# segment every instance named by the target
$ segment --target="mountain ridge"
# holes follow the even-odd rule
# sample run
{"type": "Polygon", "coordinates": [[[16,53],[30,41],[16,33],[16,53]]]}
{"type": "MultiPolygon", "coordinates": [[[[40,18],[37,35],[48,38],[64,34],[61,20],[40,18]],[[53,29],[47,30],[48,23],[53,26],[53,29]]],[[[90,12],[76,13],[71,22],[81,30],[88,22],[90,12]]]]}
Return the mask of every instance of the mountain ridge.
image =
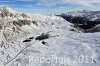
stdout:
{"type": "MultiPolygon", "coordinates": [[[[99,46],[100,40],[100,36],[99,32],[93,33],[87,33],[79,32],[74,26],[73,28],[73,24],[67,21],[61,17],[53,15],[44,15],[40,14],[36,15],[34,14],[29,17],[24,17],[22,16],[22,12],[20,13],[16,13],[16,10],[13,11],[12,9],[8,8],[4,8],[4,12],[0,12],[3,16],[0,16],[0,26],[2,27],[0,30],[0,65],[5,66],[52,66],[50,65],[57,66],[99,66],[100,64],[100,58],[99,60],[100,54],[99,46]],[[79,64],[74,63],[75,59],[76,61],[76,56],[79,60],[81,57],[81,56],[88,60],[88,63],[84,62],[80,63],[80,59],[78,62],[79,64]],[[67,60],[69,59],[70,61],[67,60]],[[65,62],[60,62],[63,61],[65,62]]],[[[26,13],[23,14],[27,15],[26,13]]],[[[99,24],[97,27],[98,28],[99,24]]]]}
{"type": "Polygon", "coordinates": [[[78,27],[84,29],[85,30],[94,28],[96,25],[100,24],[100,11],[89,11],[83,10],[85,11],[77,11],[73,12],[63,13],[61,15],[57,15],[60,16],[66,20],[72,23],[78,27]]]}

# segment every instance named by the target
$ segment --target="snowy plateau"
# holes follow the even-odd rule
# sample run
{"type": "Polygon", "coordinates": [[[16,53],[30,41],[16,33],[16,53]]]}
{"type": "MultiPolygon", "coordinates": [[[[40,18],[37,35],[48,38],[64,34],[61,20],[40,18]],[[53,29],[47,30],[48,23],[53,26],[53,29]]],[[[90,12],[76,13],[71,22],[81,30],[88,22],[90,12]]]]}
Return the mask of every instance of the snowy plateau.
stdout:
{"type": "MultiPolygon", "coordinates": [[[[86,33],[72,26],[74,24],[66,20],[59,16],[53,15],[34,14],[33,15],[27,14],[24,13],[10,8],[9,7],[5,7],[1,9],[0,10],[0,66],[100,66],[100,32],[88,32],[86,33]]],[[[88,30],[90,30],[94,29],[95,30],[100,28],[100,27],[99,23],[98,25],[91,29],[88,30]],[[97,27],[99,28],[96,28],[97,27]]],[[[74,16],[76,15],[74,14],[72,13],[74,16]]],[[[83,14],[78,14],[80,15],[82,15],[83,14]]],[[[78,13],[76,13],[77,16],[78,13]]],[[[96,14],[95,16],[97,17],[96,14]]],[[[94,19],[96,19],[95,17],[94,19]]],[[[93,21],[93,18],[92,19],[93,21]]]]}

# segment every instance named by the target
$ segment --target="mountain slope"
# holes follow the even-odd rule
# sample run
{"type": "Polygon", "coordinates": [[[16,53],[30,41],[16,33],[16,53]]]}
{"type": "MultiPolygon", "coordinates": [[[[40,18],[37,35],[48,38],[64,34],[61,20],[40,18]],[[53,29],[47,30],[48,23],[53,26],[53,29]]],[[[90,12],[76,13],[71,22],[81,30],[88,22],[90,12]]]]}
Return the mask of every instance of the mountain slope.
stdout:
{"type": "MultiPolygon", "coordinates": [[[[83,10],[85,11],[79,11],[66,13],[62,13],[61,15],[58,15],[62,17],[65,19],[70,22],[75,24],[76,26],[85,30],[93,28],[97,25],[100,24],[100,11],[89,11],[83,10]]],[[[96,32],[98,32],[97,30],[96,32]]],[[[92,32],[92,31],[91,30],[91,32],[92,32]]]]}
{"type": "Polygon", "coordinates": [[[88,21],[92,21],[99,20],[100,18],[100,11],[88,11],[85,10],[81,11],[71,12],[65,13],[67,14],[62,13],[61,15],[63,16],[67,16],[78,17],[86,17],[88,21]]]}
{"type": "Polygon", "coordinates": [[[99,60],[100,54],[99,45],[99,37],[100,39],[99,33],[92,33],[94,34],[89,33],[85,34],[83,33],[79,33],[71,31],[69,30],[74,29],[76,29],[71,26],[74,24],[72,24],[60,17],[53,15],[43,15],[37,14],[32,16],[25,14],[28,17],[23,17],[21,12],[14,10],[10,9],[12,8],[5,7],[7,8],[3,8],[4,11],[2,12],[2,8],[0,12],[4,15],[0,17],[0,23],[1,27],[0,32],[0,65],[9,66],[99,66],[100,58],[99,60]],[[80,58],[81,58],[81,56],[84,61],[82,62],[80,58]],[[20,17],[17,17],[18,16],[20,17]],[[89,60],[86,60],[87,59],[89,60]]]}

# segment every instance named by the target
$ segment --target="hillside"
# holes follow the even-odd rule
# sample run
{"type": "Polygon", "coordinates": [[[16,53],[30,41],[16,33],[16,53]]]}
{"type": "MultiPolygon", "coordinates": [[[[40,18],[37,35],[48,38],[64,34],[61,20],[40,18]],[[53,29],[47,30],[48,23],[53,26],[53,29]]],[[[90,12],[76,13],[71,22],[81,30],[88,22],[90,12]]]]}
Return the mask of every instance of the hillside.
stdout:
{"type": "MultiPolygon", "coordinates": [[[[0,66],[99,66],[100,64],[100,42],[100,36],[99,32],[93,33],[87,33],[79,32],[79,30],[73,27],[73,24],[67,21],[61,17],[53,15],[47,15],[37,14],[29,15],[10,8],[9,7],[5,7],[1,9],[0,10],[0,66]]],[[[98,24],[97,28],[99,26],[98,24]]],[[[95,27],[94,31],[96,29],[95,27]]]]}
{"type": "Polygon", "coordinates": [[[63,13],[57,16],[60,16],[66,20],[72,23],[76,26],[85,30],[87,32],[99,32],[97,31],[99,30],[95,31],[94,30],[92,31],[93,30],[91,29],[96,27],[96,25],[100,24],[100,11],[90,11],[85,10],[81,11],[77,11],[73,12],[63,13]]]}

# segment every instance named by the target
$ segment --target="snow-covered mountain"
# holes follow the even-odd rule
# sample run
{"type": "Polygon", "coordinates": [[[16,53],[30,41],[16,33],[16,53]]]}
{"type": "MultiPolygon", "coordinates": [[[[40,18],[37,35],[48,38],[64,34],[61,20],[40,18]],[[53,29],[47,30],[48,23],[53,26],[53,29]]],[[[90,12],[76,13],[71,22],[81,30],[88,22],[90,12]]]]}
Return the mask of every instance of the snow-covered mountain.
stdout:
{"type": "MultiPolygon", "coordinates": [[[[100,11],[88,11],[84,10],[82,11],[77,11],[73,12],[63,13],[60,15],[58,15],[64,18],[64,19],[72,23],[73,23],[77,26],[83,29],[85,29],[85,30],[94,28],[96,25],[100,24],[100,11]]],[[[97,30],[96,32],[98,32],[97,30]]],[[[92,31],[91,30],[91,32],[92,32],[92,31]]]]}
{"type": "Polygon", "coordinates": [[[0,17],[4,17],[2,18],[6,17],[10,18],[11,17],[15,18],[13,17],[18,18],[26,18],[24,17],[28,18],[29,16],[24,13],[17,11],[14,10],[8,7],[2,7],[4,8],[0,9],[0,17]]]}
{"type": "MultiPolygon", "coordinates": [[[[5,7],[1,9],[0,10],[0,66],[99,66],[100,64],[100,43],[100,36],[99,32],[97,33],[85,33],[87,34],[77,32],[76,33],[77,29],[73,27],[73,24],[67,21],[61,17],[53,15],[45,15],[39,14],[29,15],[10,8],[9,7],[5,7]]],[[[98,28],[99,24],[98,26],[95,26],[98,28]]]]}
{"type": "Polygon", "coordinates": [[[85,10],[81,11],[77,11],[65,13],[60,14],[63,16],[67,16],[78,17],[83,17],[88,19],[86,20],[92,21],[96,21],[96,20],[100,21],[100,11],[90,11],[85,10]]]}

